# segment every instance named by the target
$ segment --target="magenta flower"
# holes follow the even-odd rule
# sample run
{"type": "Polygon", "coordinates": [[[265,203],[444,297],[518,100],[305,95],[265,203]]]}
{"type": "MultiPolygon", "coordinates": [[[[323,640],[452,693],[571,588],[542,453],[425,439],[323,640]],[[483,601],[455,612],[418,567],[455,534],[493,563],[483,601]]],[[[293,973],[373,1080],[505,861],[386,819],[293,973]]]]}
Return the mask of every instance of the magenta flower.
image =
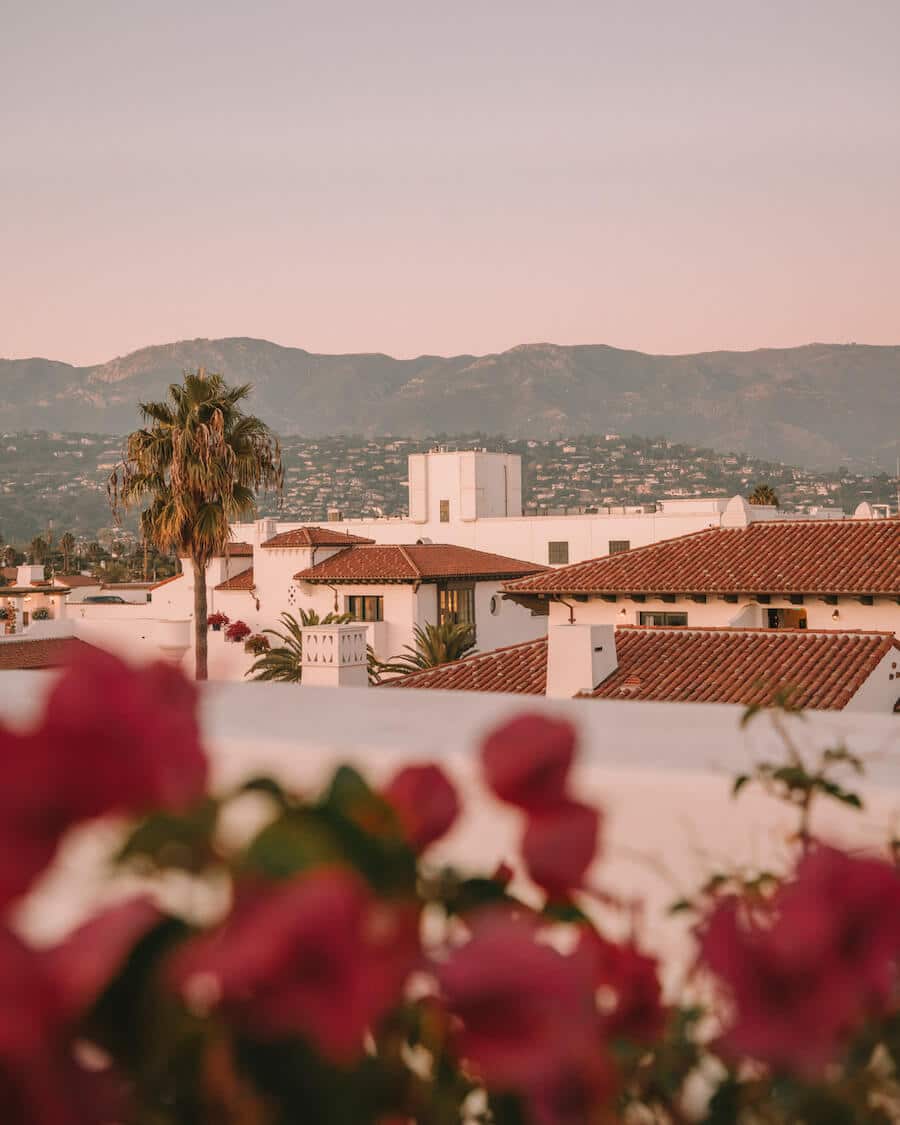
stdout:
{"type": "Polygon", "coordinates": [[[460,806],[456,790],[442,769],[432,764],[408,766],[397,772],[382,794],[394,809],[406,837],[415,851],[420,852],[448,832],[458,817],[460,806]]]}
{"type": "Polygon", "coordinates": [[[531,879],[552,898],[564,898],[583,885],[584,878],[597,852],[600,822],[600,815],[597,810],[574,801],[563,801],[551,808],[531,813],[528,818],[522,843],[522,855],[531,879]]]}
{"type": "Polygon", "coordinates": [[[792,880],[776,892],[767,917],[751,916],[746,907],[732,898],[718,905],[701,934],[701,958],[726,986],[734,1006],[733,1019],[724,1040],[731,1049],[775,1065],[815,1071],[834,1057],[844,1039],[869,1015],[883,1010],[891,995],[900,944],[900,880],[892,866],[877,860],[856,858],[822,845],[802,859],[792,880]]]}
{"type": "Polygon", "coordinates": [[[348,870],[326,867],[270,887],[256,887],[238,899],[230,916],[219,930],[195,938],[174,956],[171,968],[173,982],[189,1005],[220,1008],[253,1034],[269,1037],[302,1034],[325,1054],[338,1061],[349,1061],[361,1051],[364,1033],[401,999],[405,979],[418,960],[418,913],[413,909],[376,900],[362,881],[348,870]]]}
{"type": "Polygon", "coordinates": [[[105,1125],[125,1118],[122,1095],[113,1073],[85,1070],[79,1063],[74,1047],[74,1023],[90,1006],[118,971],[134,944],[160,916],[145,900],[137,899],[106,910],[58,946],[45,953],[32,950],[5,927],[0,927],[0,1103],[3,1125],[105,1125]]]}
{"type": "Polygon", "coordinates": [[[482,764],[487,784],[498,798],[529,812],[551,807],[565,799],[566,785],[575,750],[576,738],[574,727],[566,721],[550,719],[538,714],[526,714],[510,721],[493,731],[484,742],[482,749],[482,764]]]}
{"type": "Polygon", "coordinates": [[[456,950],[438,970],[441,990],[450,1013],[459,1021],[457,1050],[472,1071],[492,1088],[526,1090],[553,1079],[586,1040],[590,1041],[597,1032],[590,984],[582,959],[563,956],[539,940],[533,923],[512,918],[505,912],[487,912],[472,921],[472,939],[456,950]]]}
{"type": "Polygon", "coordinates": [[[617,944],[608,940],[594,930],[584,928],[579,941],[579,954],[589,959],[594,987],[600,992],[602,1023],[606,1036],[649,1043],[657,1039],[664,1029],[666,1017],[656,959],[638,949],[632,941],[617,944]]]}
{"type": "Polygon", "coordinates": [[[50,693],[40,734],[47,741],[54,765],[54,784],[60,801],[73,821],[110,812],[142,812],[154,807],[185,808],[204,794],[208,769],[198,730],[196,688],[177,668],[160,662],[137,668],[97,649],[71,664],[50,693]]]}

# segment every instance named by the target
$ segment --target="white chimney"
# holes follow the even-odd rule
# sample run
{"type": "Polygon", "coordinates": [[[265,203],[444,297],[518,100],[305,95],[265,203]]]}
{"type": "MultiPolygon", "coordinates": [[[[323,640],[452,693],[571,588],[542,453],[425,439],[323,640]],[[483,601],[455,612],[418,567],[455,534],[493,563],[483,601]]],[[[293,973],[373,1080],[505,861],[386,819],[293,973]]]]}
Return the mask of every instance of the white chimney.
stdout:
{"type": "Polygon", "coordinates": [[[548,658],[546,692],[548,697],[569,698],[592,690],[616,670],[618,664],[615,641],[615,627],[610,624],[577,624],[561,623],[551,625],[548,631],[548,658]]]}
{"type": "Polygon", "coordinates": [[[307,686],[367,686],[367,627],[362,623],[309,626],[302,629],[302,685],[307,686]]]}
{"type": "Polygon", "coordinates": [[[256,533],[256,542],[260,545],[277,534],[277,524],[276,520],[270,517],[266,517],[257,520],[255,523],[256,533]]]}
{"type": "Polygon", "coordinates": [[[40,582],[44,581],[44,568],[43,564],[36,565],[28,564],[18,566],[17,570],[16,585],[20,587],[32,586],[35,582],[40,582]]]}

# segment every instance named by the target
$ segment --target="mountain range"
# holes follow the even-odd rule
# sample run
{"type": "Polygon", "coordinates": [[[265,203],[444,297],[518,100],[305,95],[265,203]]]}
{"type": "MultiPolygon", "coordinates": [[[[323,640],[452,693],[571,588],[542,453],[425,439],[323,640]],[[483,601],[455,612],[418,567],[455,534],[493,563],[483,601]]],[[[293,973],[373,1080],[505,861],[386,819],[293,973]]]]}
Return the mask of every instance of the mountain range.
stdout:
{"type": "Polygon", "coordinates": [[[403,360],[380,354],[321,355],[252,338],[199,339],[148,347],[98,366],[81,367],[44,359],[0,360],[0,430],[126,432],[138,424],[137,402],[160,396],[185,368],[201,366],[254,385],[252,409],[280,432],[311,436],[341,434],[425,436],[442,433],[480,432],[538,438],[610,431],[655,436],[809,466],[893,467],[900,450],[900,346],[813,344],[796,348],[656,356],[602,345],[559,346],[547,343],[526,344],[493,355],[425,356],[403,360]]]}

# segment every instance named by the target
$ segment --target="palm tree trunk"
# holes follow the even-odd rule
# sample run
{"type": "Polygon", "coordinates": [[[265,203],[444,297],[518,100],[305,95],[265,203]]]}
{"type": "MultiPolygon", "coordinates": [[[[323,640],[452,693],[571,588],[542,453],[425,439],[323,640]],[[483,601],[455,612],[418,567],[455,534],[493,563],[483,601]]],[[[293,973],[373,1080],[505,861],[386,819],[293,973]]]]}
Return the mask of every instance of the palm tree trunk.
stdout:
{"type": "Polygon", "coordinates": [[[194,586],[194,617],[195,639],[195,678],[199,681],[208,679],[207,652],[208,645],[207,628],[207,610],[206,567],[193,560],[194,586]]]}

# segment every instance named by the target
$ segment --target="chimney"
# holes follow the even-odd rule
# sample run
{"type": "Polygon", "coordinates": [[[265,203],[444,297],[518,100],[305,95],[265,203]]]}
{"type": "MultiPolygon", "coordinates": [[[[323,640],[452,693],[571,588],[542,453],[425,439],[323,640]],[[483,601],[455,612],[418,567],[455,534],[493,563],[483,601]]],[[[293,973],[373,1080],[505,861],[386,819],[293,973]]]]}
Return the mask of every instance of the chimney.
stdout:
{"type": "Polygon", "coordinates": [[[16,583],[17,587],[27,587],[44,580],[44,568],[43,564],[35,565],[26,564],[18,566],[17,570],[16,583]]]}
{"type": "Polygon", "coordinates": [[[551,625],[548,631],[548,659],[546,693],[548,697],[567,698],[592,690],[615,671],[618,665],[615,641],[615,627],[610,624],[578,624],[560,623],[551,625]]]}
{"type": "Polygon", "coordinates": [[[332,687],[355,686],[365,687],[368,683],[367,668],[367,646],[368,632],[364,623],[309,626],[302,629],[302,685],[307,686],[328,686],[332,687]]]}
{"type": "Polygon", "coordinates": [[[255,524],[256,530],[256,542],[260,544],[273,537],[277,532],[277,524],[276,520],[270,517],[267,517],[256,520],[255,524]]]}

